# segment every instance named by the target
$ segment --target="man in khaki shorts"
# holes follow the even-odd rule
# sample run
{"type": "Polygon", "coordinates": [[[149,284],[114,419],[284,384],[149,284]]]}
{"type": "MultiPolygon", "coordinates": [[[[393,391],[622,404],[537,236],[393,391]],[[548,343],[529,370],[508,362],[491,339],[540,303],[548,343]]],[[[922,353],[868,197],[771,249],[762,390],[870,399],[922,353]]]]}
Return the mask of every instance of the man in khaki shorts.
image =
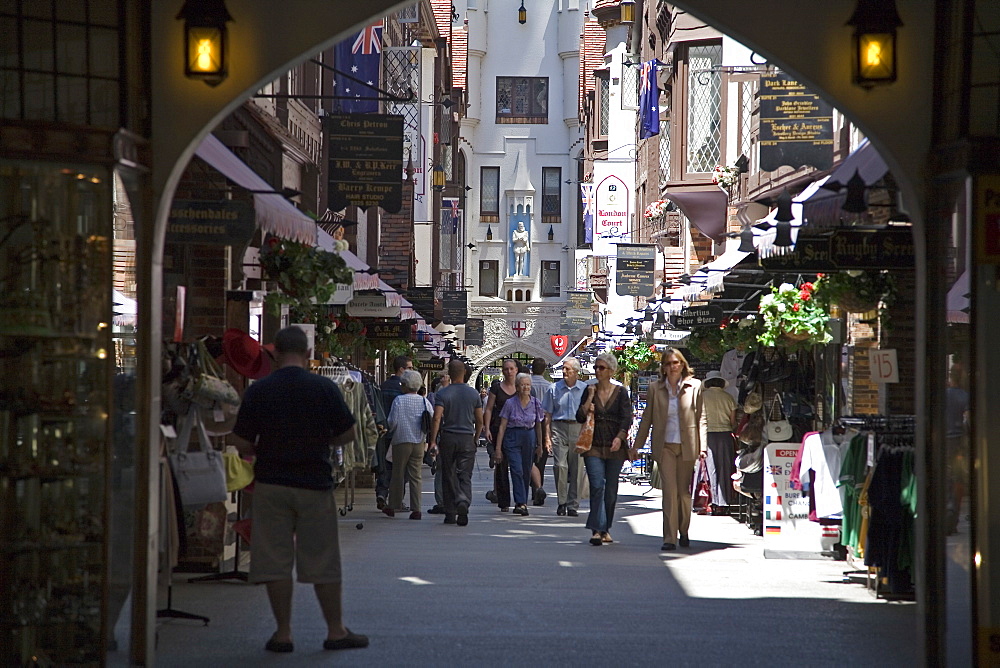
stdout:
{"type": "Polygon", "coordinates": [[[294,565],[299,582],[312,582],[329,630],[323,648],[329,650],[368,647],[368,637],[350,632],[342,622],[342,579],[330,447],[350,443],[355,437],[355,421],[333,381],[307,371],[310,353],[305,332],[294,326],[280,330],[274,339],[278,369],[250,386],[244,395],[233,432],[240,454],[255,455],[255,486],[252,505],[253,531],[250,581],[265,584],[278,629],[264,647],[271,652],[292,652],[291,614],[293,591],[292,570],[294,565]]]}

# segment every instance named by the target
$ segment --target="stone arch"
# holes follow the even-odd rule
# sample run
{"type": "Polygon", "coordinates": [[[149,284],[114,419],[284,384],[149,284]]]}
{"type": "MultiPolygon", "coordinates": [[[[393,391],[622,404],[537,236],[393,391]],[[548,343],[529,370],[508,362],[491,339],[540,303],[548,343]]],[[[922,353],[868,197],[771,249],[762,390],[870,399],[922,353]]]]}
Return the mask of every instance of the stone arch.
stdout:
{"type": "Polygon", "coordinates": [[[540,345],[530,339],[505,342],[488,348],[480,348],[471,358],[471,362],[477,369],[481,369],[493,360],[507,356],[511,353],[519,352],[536,357],[540,357],[552,364],[560,359],[549,349],[545,349],[540,345]]]}

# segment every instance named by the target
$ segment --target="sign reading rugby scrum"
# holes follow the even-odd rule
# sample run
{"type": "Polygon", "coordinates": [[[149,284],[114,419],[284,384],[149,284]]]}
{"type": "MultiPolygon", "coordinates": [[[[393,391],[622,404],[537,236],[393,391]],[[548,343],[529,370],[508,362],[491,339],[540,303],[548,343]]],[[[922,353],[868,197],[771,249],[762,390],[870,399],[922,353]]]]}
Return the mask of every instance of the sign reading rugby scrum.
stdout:
{"type": "Polygon", "coordinates": [[[166,235],[166,243],[197,244],[206,244],[220,246],[246,246],[252,238],[256,226],[254,209],[249,202],[227,201],[173,200],[171,208],[166,235]]]}
{"type": "Polygon", "coordinates": [[[385,295],[377,294],[370,294],[366,295],[355,295],[353,299],[346,304],[346,311],[348,315],[355,317],[390,318],[395,318],[399,317],[401,310],[399,306],[392,306],[388,305],[385,295]]]}

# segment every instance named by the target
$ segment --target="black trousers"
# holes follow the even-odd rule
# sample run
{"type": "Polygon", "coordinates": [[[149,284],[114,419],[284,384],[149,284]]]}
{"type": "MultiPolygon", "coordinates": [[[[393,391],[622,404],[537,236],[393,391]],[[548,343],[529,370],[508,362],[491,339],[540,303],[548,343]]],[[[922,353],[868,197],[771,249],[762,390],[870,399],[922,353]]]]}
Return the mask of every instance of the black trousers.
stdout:
{"type": "Polygon", "coordinates": [[[467,507],[471,505],[472,487],[471,479],[476,455],[475,435],[441,432],[438,444],[442,479],[444,508],[446,515],[455,515],[459,506],[463,504],[467,507]]]}

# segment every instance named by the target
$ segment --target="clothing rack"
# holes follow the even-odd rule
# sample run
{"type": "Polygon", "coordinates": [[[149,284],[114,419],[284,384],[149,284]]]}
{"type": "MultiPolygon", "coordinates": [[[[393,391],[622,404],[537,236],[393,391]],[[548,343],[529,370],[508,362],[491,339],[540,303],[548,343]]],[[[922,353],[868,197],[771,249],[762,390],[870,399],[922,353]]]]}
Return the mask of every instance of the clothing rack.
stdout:
{"type": "MultiPolygon", "coordinates": [[[[334,358],[331,363],[315,367],[312,371],[331,380],[338,385],[348,380],[353,380],[357,382],[363,382],[363,372],[345,361],[334,358]]],[[[338,446],[335,452],[335,467],[341,468],[344,473],[343,485],[344,493],[344,499],[338,511],[341,516],[345,516],[349,512],[353,511],[356,485],[355,470],[343,470],[343,453],[342,448],[338,446]]],[[[363,528],[363,522],[358,522],[356,526],[359,530],[363,528]]]]}

